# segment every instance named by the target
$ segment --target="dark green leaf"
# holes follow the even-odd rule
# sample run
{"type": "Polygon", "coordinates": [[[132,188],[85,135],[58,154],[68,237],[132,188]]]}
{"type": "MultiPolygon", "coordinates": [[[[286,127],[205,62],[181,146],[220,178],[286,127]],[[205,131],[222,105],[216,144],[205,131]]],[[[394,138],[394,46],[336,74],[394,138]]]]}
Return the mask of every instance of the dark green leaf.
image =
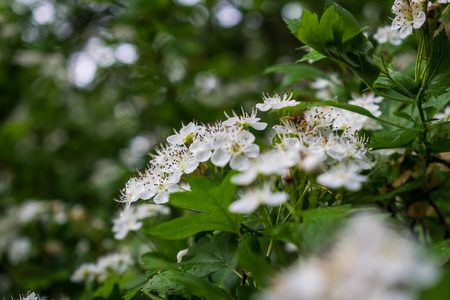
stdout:
{"type": "Polygon", "coordinates": [[[442,94],[449,88],[450,84],[450,42],[445,32],[446,31],[442,31],[434,40],[432,57],[429,64],[430,76],[428,83],[427,91],[430,95],[434,96],[438,96],[442,94]]]}
{"type": "Polygon", "coordinates": [[[184,259],[182,262],[178,264],[182,270],[198,277],[202,277],[216,272],[224,268],[231,266],[231,261],[236,250],[238,244],[236,235],[229,233],[222,232],[216,235],[208,235],[200,240],[197,244],[189,248],[187,255],[189,256],[193,256],[193,258],[188,260],[184,259]]]}
{"type": "Polygon", "coordinates": [[[393,82],[388,78],[384,76],[380,76],[374,83],[374,87],[379,88],[387,89],[391,89],[407,97],[410,95],[403,90],[405,89],[412,94],[417,93],[418,88],[413,78],[402,73],[392,70],[388,70],[390,75],[399,85],[403,86],[404,89],[400,88],[397,84],[393,82]]]}
{"type": "Polygon", "coordinates": [[[409,129],[403,129],[392,132],[390,135],[394,135],[394,138],[390,139],[387,136],[386,138],[381,136],[372,139],[369,145],[374,150],[384,149],[403,148],[407,146],[417,137],[419,133],[417,131],[409,129]]]}
{"type": "Polygon", "coordinates": [[[295,20],[291,20],[288,24],[291,31],[300,41],[308,45],[321,54],[333,60],[343,63],[367,83],[372,84],[378,76],[380,71],[378,65],[372,60],[373,46],[369,40],[365,37],[356,20],[349,12],[337,4],[333,3],[323,14],[320,21],[317,15],[308,11],[304,11],[301,19],[296,21],[300,23],[295,25],[295,20]]]}
{"type": "Polygon", "coordinates": [[[185,297],[198,296],[207,299],[229,300],[234,299],[221,289],[205,280],[184,272],[172,270],[168,270],[154,276],[148,281],[142,290],[147,295],[161,294],[166,295],[182,295],[185,297]]]}
{"type": "Polygon", "coordinates": [[[350,214],[359,210],[350,208],[350,206],[340,206],[338,207],[333,207],[307,210],[302,213],[302,221],[300,224],[292,223],[282,223],[270,229],[267,233],[268,235],[285,242],[291,242],[295,244],[299,247],[299,253],[305,254],[320,250],[324,245],[325,247],[327,241],[330,241],[335,229],[336,229],[342,220],[350,214]]]}
{"type": "Polygon", "coordinates": [[[398,111],[394,111],[393,114],[398,117],[405,119],[408,121],[411,121],[412,119],[410,115],[404,112],[398,111]]]}
{"type": "Polygon", "coordinates": [[[318,61],[327,57],[323,55],[317,51],[313,49],[312,50],[312,51],[305,55],[299,60],[297,62],[311,61],[314,62],[318,61]]]}
{"type": "Polygon", "coordinates": [[[450,152],[450,139],[445,139],[443,140],[437,140],[431,143],[428,148],[429,149],[435,153],[448,152],[450,152]]]}

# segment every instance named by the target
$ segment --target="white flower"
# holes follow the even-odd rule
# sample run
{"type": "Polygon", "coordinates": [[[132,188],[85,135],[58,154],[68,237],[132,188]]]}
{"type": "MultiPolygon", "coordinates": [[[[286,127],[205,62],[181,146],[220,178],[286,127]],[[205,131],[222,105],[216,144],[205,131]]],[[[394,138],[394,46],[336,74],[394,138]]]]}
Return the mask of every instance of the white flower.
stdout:
{"type": "Polygon", "coordinates": [[[396,0],[392,7],[392,12],[396,15],[391,26],[392,30],[400,30],[399,35],[403,39],[412,34],[413,29],[419,29],[423,25],[426,20],[426,16],[425,12],[421,10],[421,6],[418,0],[411,0],[408,4],[408,0],[396,0]]]}
{"type": "Polygon", "coordinates": [[[367,177],[358,173],[360,168],[355,164],[340,164],[333,167],[328,171],[322,174],[317,177],[317,182],[322,185],[331,188],[335,188],[344,187],[351,191],[355,191],[360,189],[363,182],[367,181],[369,179],[367,177]]]}
{"type": "Polygon", "coordinates": [[[148,217],[153,216],[159,213],[164,214],[168,214],[170,211],[168,207],[159,205],[147,204],[141,204],[130,208],[126,213],[121,215],[117,218],[113,220],[113,225],[112,230],[114,234],[114,238],[118,240],[124,239],[127,235],[129,231],[136,231],[140,229],[143,224],[140,220],[148,217]]]}
{"type": "Polygon", "coordinates": [[[18,237],[13,240],[10,245],[8,251],[8,256],[9,262],[13,265],[15,265],[19,263],[27,260],[30,254],[31,249],[32,245],[31,240],[27,237],[18,237]]]}
{"type": "Polygon", "coordinates": [[[316,90],[317,90],[316,95],[317,98],[325,100],[330,100],[335,97],[335,94],[337,87],[341,84],[336,73],[331,73],[333,74],[330,74],[328,79],[318,78],[314,81],[311,83],[311,87],[316,90]]]}
{"type": "Polygon", "coordinates": [[[188,253],[189,249],[185,249],[180,251],[177,253],[177,263],[180,263],[182,260],[183,256],[184,256],[188,253]]]}
{"type": "Polygon", "coordinates": [[[261,204],[266,204],[272,206],[278,206],[288,200],[288,194],[284,192],[272,192],[272,189],[269,184],[265,184],[263,187],[250,190],[242,194],[238,200],[232,203],[229,207],[230,212],[246,214],[254,212],[261,204]]]}
{"type": "Polygon", "coordinates": [[[127,268],[133,264],[133,260],[129,254],[112,253],[101,257],[97,261],[96,266],[97,276],[97,280],[100,282],[104,281],[105,278],[112,274],[120,274],[124,272],[127,268]]]}
{"type": "Polygon", "coordinates": [[[256,137],[251,133],[245,130],[241,130],[236,132],[232,131],[231,132],[227,131],[221,132],[215,135],[213,139],[212,145],[215,150],[214,151],[211,158],[211,162],[216,166],[223,167],[229,162],[231,168],[241,171],[245,170],[250,164],[249,158],[253,158],[259,156],[259,146],[253,143],[256,137]]]}
{"type": "Polygon", "coordinates": [[[83,282],[88,283],[94,281],[96,278],[97,272],[97,268],[96,264],[90,263],[86,263],[81,265],[74,271],[74,272],[71,276],[71,281],[74,282],[79,283],[83,282]]]}
{"type": "Polygon", "coordinates": [[[242,116],[238,116],[233,110],[233,115],[232,117],[228,116],[225,112],[225,114],[228,119],[222,123],[225,126],[236,126],[243,129],[248,129],[246,128],[251,127],[257,130],[264,130],[268,124],[263,122],[259,122],[260,118],[256,117],[257,112],[256,108],[252,108],[252,112],[250,116],[245,112],[244,112],[242,108],[242,116]]]}
{"type": "Polygon", "coordinates": [[[264,153],[253,160],[251,162],[248,168],[243,172],[232,177],[231,182],[238,185],[249,185],[257,178],[258,174],[261,174],[267,176],[272,174],[276,174],[281,176],[286,174],[289,172],[289,168],[294,166],[297,162],[298,153],[294,153],[295,150],[291,151],[283,151],[275,150],[264,153]]]}
{"type": "Polygon", "coordinates": [[[125,203],[125,207],[122,212],[123,215],[127,211],[131,204],[131,203],[135,202],[140,199],[147,200],[154,196],[154,193],[147,189],[144,184],[143,180],[140,178],[132,177],[126,184],[125,189],[121,192],[121,196],[119,200],[115,200],[121,203],[125,203]]]}
{"type": "Polygon", "coordinates": [[[201,133],[206,129],[202,126],[198,126],[192,122],[190,122],[187,126],[183,126],[178,134],[174,129],[176,135],[172,135],[167,138],[167,142],[171,144],[176,145],[191,144],[194,138],[197,134],[201,133]]]}
{"type": "Polygon", "coordinates": [[[393,45],[399,45],[403,42],[397,30],[392,30],[391,26],[384,26],[378,28],[376,33],[373,36],[376,41],[380,44],[384,44],[388,42],[393,45]]]}
{"type": "Polygon", "coordinates": [[[281,95],[276,93],[272,96],[268,94],[264,95],[263,96],[264,103],[259,103],[255,106],[260,110],[263,111],[267,111],[270,109],[281,109],[287,107],[291,107],[295,106],[299,104],[300,103],[294,100],[291,100],[293,94],[292,92],[289,96],[286,92],[282,94],[283,99],[282,97],[281,99],[281,95]]]}
{"type": "Polygon", "coordinates": [[[40,296],[34,292],[30,293],[30,290],[25,298],[21,295],[19,295],[19,299],[22,300],[39,300],[40,298],[40,296]]]}
{"type": "Polygon", "coordinates": [[[134,263],[133,260],[129,254],[111,253],[106,255],[99,257],[96,263],[87,263],[83,264],[78,268],[74,272],[71,277],[71,282],[83,282],[88,283],[96,280],[102,283],[106,277],[112,274],[118,274],[122,273],[130,266],[134,263]]]}

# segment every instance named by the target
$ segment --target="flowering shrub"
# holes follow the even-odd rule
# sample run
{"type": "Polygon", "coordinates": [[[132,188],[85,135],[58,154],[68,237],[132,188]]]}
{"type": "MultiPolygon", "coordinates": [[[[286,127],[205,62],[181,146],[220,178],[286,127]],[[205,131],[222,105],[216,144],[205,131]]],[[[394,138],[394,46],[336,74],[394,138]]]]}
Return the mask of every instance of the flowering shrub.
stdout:
{"type": "MultiPolygon", "coordinates": [[[[114,238],[126,246],[130,234],[139,237],[148,246],[138,250],[139,261],[134,261],[129,249],[99,257],[96,263],[83,264],[73,272],[71,279],[75,284],[86,284],[85,298],[106,299],[123,296],[125,300],[143,297],[152,299],[367,299],[439,299],[448,284],[450,239],[448,191],[450,162],[446,153],[450,152],[448,109],[450,98],[450,42],[443,28],[448,21],[450,4],[445,1],[396,0],[392,7],[394,18],[391,27],[381,27],[374,35],[375,47],[350,13],[336,3],[330,3],[321,17],[305,10],[301,19],[285,20],[296,38],[311,49],[300,61],[305,64],[274,66],[267,71],[287,73],[285,85],[308,82],[307,92],[263,93],[262,100],[248,112],[225,114],[226,120],[209,123],[193,121],[177,130],[152,152],[146,168],[128,180],[116,201],[122,209],[113,222],[114,238]],[[397,68],[393,53],[384,48],[385,44],[398,48],[410,34],[418,37],[417,57],[403,69],[397,68]],[[309,65],[326,59],[342,66],[343,74],[327,74],[309,65]]],[[[11,261],[24,259],[19,250],[11,261]]]]}

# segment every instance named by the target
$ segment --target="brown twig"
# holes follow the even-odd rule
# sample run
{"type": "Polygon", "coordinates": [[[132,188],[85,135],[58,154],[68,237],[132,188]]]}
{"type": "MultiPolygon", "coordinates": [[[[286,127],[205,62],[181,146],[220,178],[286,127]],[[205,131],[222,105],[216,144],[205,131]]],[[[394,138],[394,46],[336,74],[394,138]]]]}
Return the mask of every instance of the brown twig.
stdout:
{"type": "Polygon", "coordinates": [[[435,156],[433,157],[428,161],[430,162],[434,162],[442,164],[448,167],[449,169],[450,167],[450,162],[448,161],[435,156]]]}

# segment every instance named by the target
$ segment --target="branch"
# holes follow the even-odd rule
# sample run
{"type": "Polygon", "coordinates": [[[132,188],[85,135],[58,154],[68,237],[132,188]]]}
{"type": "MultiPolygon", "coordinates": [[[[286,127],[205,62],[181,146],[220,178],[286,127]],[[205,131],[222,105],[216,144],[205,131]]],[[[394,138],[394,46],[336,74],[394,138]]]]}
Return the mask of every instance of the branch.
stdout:
{"type": "Polygon", "coordinates": [[[449,239],[450,237],[450,229],[449,225],[446,221],[446,217],[445,216],[434,201],[430,198],[432,197],[427,197],[430,204],[434,209],[436,212],[439,218],[439,219],[444,226],[445,230],[444,239],[449,239]]]}

